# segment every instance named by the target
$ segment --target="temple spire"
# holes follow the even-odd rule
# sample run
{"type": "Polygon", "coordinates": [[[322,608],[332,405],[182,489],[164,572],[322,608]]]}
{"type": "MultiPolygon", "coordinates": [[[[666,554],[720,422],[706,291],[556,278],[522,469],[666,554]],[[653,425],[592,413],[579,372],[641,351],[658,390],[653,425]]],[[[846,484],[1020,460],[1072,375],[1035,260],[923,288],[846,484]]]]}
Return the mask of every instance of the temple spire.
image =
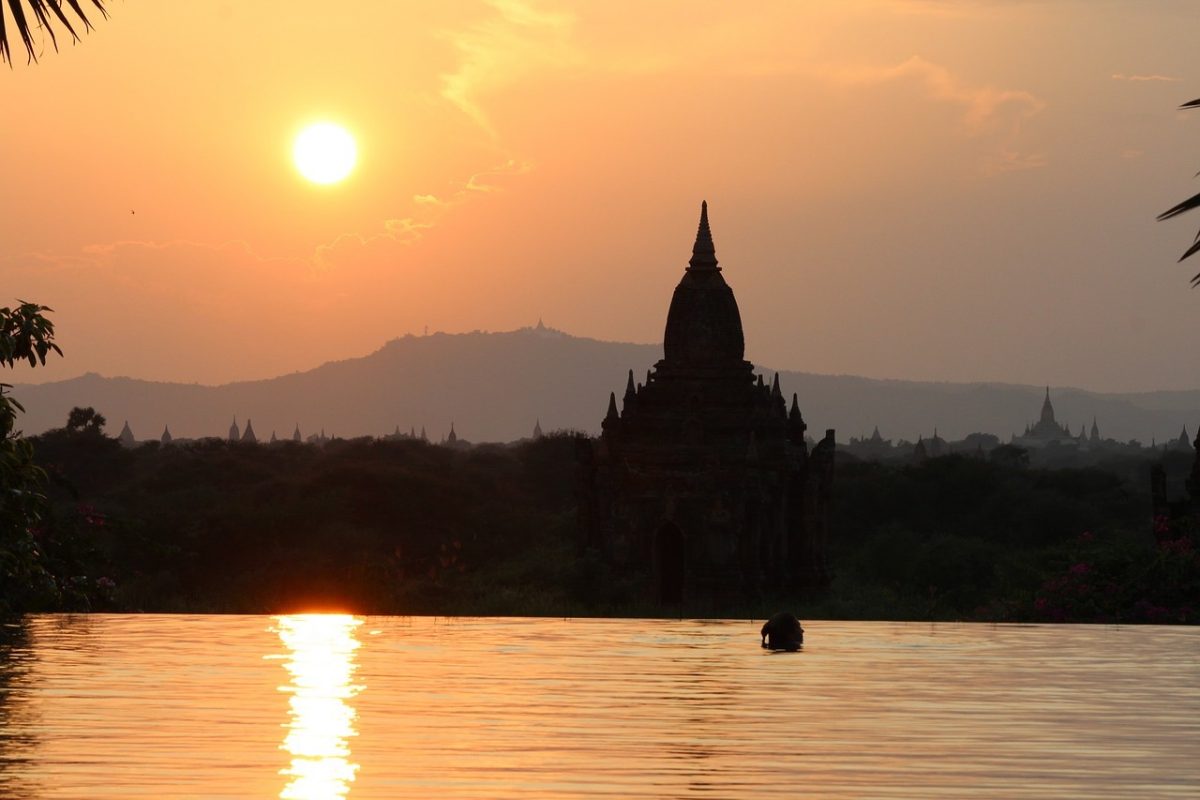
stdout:
{"type": "Polygon", "coordinates": [[[1055,419],[1053,407],[1050,399],[1049,386],[1047,386],[1043,405],[1041,413],[1040,421],[1045,422],[1054,423],[1055,419]]]}
{"type": "Polygon", "coordinates": [[[689,263],[689,270],[696,270],[719,271],[718,262],[715,256],[715,248],[708,220],[706,201],[703,201],[697,235],[693,248],[693,253],[689,263]]]}
{"type": "Polygon", "coordinates": [[[798,398],[796,393],[793,393],[791,405],[788,416],[789,426],[792,436],[793,442],[799,444],[804,442],[804,437],[807,427],[804,421],[798,405],[798,398]]]}
{"type": "Polygon", "coordinates": [[[602,429],[606,432],[613,429],[620,424],[620,416],[618,411],[615,393],[610,392],[610,398],[606,415],[602,422],[602,429]]]}

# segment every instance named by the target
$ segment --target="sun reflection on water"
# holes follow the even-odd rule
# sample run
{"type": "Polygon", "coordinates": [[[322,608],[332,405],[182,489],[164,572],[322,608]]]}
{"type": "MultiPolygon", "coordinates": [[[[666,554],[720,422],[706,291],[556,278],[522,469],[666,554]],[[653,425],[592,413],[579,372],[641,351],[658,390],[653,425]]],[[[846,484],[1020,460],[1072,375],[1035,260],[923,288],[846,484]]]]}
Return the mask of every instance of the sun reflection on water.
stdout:
{"type": "Polygon", "coordinates": [[[351,682],[355,670],[354,655],[359,645],[354,631],[362,622],[349,615],[323,614],[303,614],[277,617],[278,633],[291,655],[285,666],[291,676],[291,683],[279,689],[291,693],[288,732],[281,747],[292,755],[291,764],[279,772],[291,779],[278,795],[284,800],[334,800],[348,795],[358,767],[350,758],[349,738],[356,735],[354,724],[356,712],[348,702],[362,687],[351,682]]]}

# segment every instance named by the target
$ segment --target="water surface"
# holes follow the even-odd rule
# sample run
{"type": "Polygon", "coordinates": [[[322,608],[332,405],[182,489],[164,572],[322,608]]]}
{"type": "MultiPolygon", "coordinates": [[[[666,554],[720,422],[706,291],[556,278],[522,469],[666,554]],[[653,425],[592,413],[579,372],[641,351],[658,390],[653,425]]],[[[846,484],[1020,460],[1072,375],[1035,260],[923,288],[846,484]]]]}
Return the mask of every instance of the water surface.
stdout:
{"type": "Polygon", "coordinates": [[[803,652],[772,654],[758,649],[757,624],[746,621],[467,619],[336,616],[42,616],[32,616],[0,638],[0,796],[26,798],[478,798],[871,797],[1140,798],[1197,797],[1200,785],[1200,630],[1187,628],[808,622],[803,652]]]}

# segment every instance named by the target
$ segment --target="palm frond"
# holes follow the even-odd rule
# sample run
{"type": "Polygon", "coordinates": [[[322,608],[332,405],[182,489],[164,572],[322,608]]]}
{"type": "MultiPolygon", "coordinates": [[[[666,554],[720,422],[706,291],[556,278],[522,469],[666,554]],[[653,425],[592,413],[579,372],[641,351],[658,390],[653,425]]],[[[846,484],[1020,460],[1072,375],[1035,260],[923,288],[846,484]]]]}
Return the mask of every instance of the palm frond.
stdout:
{"type": "MultiPolygon", "coordinates": [[[[1200,194],[1196,194],[1157,216],[1158,221],[1167,220],[1200,207],[1200,194]]],[[[1193,243],[1178,260],[1181,262],[1200,251],[1200,232],[1198,232],[1193,243]]],[[[1200,98],[1181,104],[1180,110],[1200,108],[1200,98]]],[[[1191,279],[1192,288],[1200,287],[1200,272],[1191,279]]]]}
{"type": "MultiPolygon", "coordinates": [[[[93,28],[79,0],[7,0],[7,7],[15,27],[15,36],[19,37],[27,53],[27,58],[30,63],[38,61],[38,53],[34,36],[35,29],[44,30],[56,52],[58,45],[55,26],[60,25],[69,33],[73,41],[77,41],[79,36],[66,11],[67,7],[83,26],[85,30],[93,28]]],[[[8,29],[6,25],[4,0],[0,0],[0,61],[12,62],[8,29]]],[[[102,16],[107,16],[103,0],[90,0],[102,16]]]]}
{"type": "Polygon", "coordinates": [[[1200,207],[1200,192],[1159,215],[1155,218],[1159,221],[1170,219],[1193,209],[1200,207]]]}

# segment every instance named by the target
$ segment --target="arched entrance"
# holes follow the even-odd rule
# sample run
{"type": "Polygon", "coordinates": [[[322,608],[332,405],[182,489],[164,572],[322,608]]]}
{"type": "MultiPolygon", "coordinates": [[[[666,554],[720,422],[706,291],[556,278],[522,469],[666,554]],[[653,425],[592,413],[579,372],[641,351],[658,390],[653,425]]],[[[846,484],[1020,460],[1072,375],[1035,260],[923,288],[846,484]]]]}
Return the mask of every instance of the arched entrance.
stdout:
{"type": "Polygon", "coordinates": [[[685,552],[683,532],[675,523],[667,521],[662,524],[656,533],[655,552],[659,602],[663,604],[681,604],[683,599],[685,564],[685,552]]]}

